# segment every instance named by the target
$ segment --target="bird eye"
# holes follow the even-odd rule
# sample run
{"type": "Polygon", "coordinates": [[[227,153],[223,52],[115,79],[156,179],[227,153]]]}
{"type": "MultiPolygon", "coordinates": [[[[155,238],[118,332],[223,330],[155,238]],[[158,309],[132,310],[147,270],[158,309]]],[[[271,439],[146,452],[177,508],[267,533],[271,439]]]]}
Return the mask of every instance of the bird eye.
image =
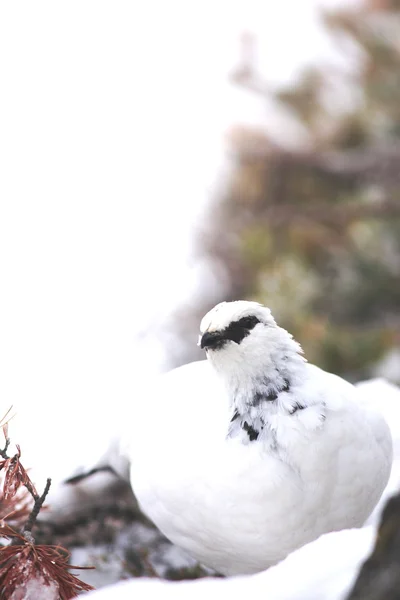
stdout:
{"type": "Polygon", "coordinates": [[[249,317],[244,317],[242,318],[237,322],[239,326],[248,329],[252,329],[260,322],[258,318],[254,316],[247,316],[249,317]]]}

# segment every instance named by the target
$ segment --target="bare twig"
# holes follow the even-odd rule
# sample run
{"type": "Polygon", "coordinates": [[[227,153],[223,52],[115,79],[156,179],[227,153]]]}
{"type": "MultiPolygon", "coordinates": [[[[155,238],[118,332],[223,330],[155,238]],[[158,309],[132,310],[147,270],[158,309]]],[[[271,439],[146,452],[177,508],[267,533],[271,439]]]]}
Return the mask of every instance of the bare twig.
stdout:
{"type": "MultiPolygon", "coordinates": [[[[4,448],[0,451],[0,455],[4,460],[1,467],[8,463],[12,470],[12,475],[13,479],[11,485],[13,490],[5,492],[5,497],[13,497],[21,484],[26,488],[34,500],[34,504],[26,522],[21,531],[22,536],[32,543],[34,542],[31,532],[51,486],[51,478],[47,478],[45,489],[40,497],[37,492],[26,471],[19,461],[21,453],[18,444],[17,446],[18,452],[14,457],[10,458],[7,453],[8,447],[10,443],[10,439],[6,436],[6,443],[4,448]]],[[[6,483],[10,472],[7,472],[5,481],[6,483]]],[[[12,543],[21,543],[17,539],[12,543]]]]}
{"type": "Polygon", "coordinates": [[[10,439],[8,435],[8,424],[11,417],[8,420],[7,417],[12,409],[12,405],[5,414],[0,421],[0,424],[2,428],[4,437],[5,439],[5,445],[3,449],[0,449],[0,455],[3,459],[7,459],[8,458],[7,451],[10,444],[10,439]]]}
{"type": "Polygon", "coordinates": [[[9,457],[7,453],[10,443],[10,439],[7,437],[6,436],[5,445],[3,449],[0,449],[0,456],[4,459],[8,459],[9,457]]]}
{"type": "Polygon", "coordinates": [[[23,536],[31,538],[31,530],[35,523],[39,513],[42,507],[51,485],[51,480],[49,477],[46,482],[45,488],[41,496],[38,496],[32,488],[30,484],[26,484],[27,488],[35,500],[33,508],[28,518],[27,522],[23,528],[22,532],[23,536]]]}

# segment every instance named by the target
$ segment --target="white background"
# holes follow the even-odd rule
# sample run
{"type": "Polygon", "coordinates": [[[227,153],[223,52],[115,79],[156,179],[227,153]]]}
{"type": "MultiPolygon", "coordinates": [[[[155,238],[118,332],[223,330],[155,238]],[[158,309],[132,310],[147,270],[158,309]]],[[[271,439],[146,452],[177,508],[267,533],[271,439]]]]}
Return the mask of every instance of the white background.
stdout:
{"type": "MultiPolygon", "coordinates": [[[[65,459],[67,463],[97,456],[112,419],[126,406],[146,396],[138,378],[159,368],[164,352],[156,343],[140,335],[150,325],[154,333],[171,309],[190,297],[191,290],[199,284],[190,254],[194,226],[223,167],[223,132],[234,123],[264,124],[267,114],[260,100],[230,86],[227,76],[238,57],[238,36],[247,29],[261,36],[259,65],[270,83],[288,82],[307,61],[333,59],[332,49],[317,21],[316,1],[306,0],[221,0],[217,2],[52,0],[48,2],[2,2],[0,10],[0,412],[15,404],[17,412],[14,429],[24,421],[23,439],[17,439],[23,450],[28,446],[28,433],[48,475],[65,459]],[[102,432],[100,443],[94,443],[95,432],[102,432]]],[[[34,461],[32,444],[25,462],[34,461]]]]}

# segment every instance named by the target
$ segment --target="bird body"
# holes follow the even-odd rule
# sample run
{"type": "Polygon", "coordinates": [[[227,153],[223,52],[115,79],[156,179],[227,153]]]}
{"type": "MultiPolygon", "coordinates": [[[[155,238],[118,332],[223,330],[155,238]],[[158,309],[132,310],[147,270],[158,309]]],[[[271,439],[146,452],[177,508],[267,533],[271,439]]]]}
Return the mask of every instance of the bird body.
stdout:
{"type": "Polygon", "coordinates": [[[226,575],[256,573],[282,560],[292,551],[329,531],[361,526],[377,504],[389,477],[391,465],[391,435],[383,417],[363,405],[361,392],[350,384],[305,362],[299,346],[286,331],[277,326],[268,309],[250,301],[218,304],[202,321],[201,345],[206,348],[208,360],[185,365],[165,375],[150,389],[131,439],[131,482],[142,509],[169,539],[186,550],[202,563],[226,575]]]}

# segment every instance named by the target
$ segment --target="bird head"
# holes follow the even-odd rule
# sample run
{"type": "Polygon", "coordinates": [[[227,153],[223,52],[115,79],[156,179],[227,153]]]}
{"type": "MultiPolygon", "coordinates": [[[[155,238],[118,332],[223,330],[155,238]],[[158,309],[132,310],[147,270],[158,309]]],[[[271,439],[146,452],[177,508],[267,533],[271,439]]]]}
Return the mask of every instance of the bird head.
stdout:
{"type": "Polygon", "coordinates": [[[207,357],[218,371],[232,372],[236,369],[240,369],[241,374],[245,370],[250,370],[254,373],[262,369],[265,374],[266,367],[275,368],[280,359],[292,354],[298,355],[301,349],[288,332],[277,325],[269,309],[259,303],[246,301],[221,302],[205,315],[201,322],[200,329],[199,346],[206,351],[207,357]]]}
{"type": "Polygon", "coordinates": [[[261,398],[272,402],[280,391],[287,391],[288,386],[293,386],[301,380],[305,362],[301,347],[286,330],[278,326],[268,308],[256,302],[236,301],[220,303],[203,317],[200,328],[199,346],[205,350],[209,361],[222,378],[233,402],[235,411],[243,415],[249,407],[258,405],[261,398]]]}
{"type": "Polygon", "coordinates": [[[268,326],[277,326],[269,309],[256,302],[238,301],[234,302],[223,302],[217,305],[205,315],[201,322],[200,329],[199,346],[209,352],[233,349],[240,346],[244,342],[245,347],[260,336],[262,329],[268,326]],[[246,340],[252,332],[252,338],[246,340]]]}

